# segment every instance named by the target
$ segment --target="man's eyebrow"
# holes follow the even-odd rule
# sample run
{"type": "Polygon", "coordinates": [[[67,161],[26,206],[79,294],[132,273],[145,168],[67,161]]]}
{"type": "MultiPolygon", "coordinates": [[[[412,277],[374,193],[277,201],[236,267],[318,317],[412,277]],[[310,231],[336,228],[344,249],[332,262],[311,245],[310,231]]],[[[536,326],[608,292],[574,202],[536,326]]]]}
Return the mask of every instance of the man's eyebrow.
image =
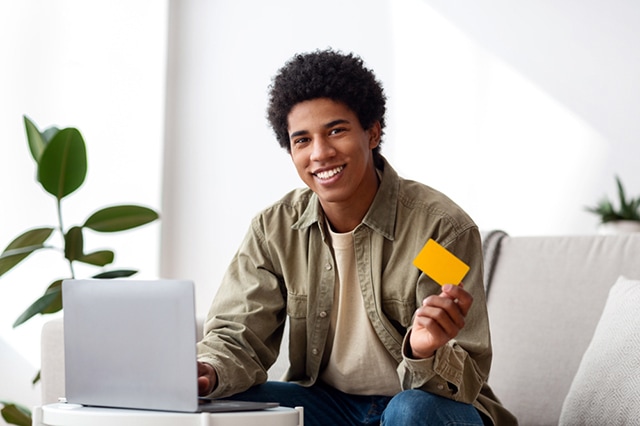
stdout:
{"type": "Polygon", "coordinates": [[[348,124],[350,123],[349,120],[345,119],[336,119],[324,125],[325,128],[330,128],[335,126],[339,124],[348,124]]]}
{"type": "MultiPolygon", "coordinates": [[[[328,129],[337,125],[342,124],[350,124],[349,120],[345,119],[337,119],[329,122],[323,125],[324,129],[328,129]]],[[[307,134],[310,132],[307,130],[300,130],[295,132],[294,132],[289,135],[290,139],[307,134]]]]}
{"type": "Polygon", "coordinates": [[[290,139],[292,139],[296,137],[304,135],[308,133],[310,133],[306,130],[301,130],[294,132],[289,135],[290,139]]]}

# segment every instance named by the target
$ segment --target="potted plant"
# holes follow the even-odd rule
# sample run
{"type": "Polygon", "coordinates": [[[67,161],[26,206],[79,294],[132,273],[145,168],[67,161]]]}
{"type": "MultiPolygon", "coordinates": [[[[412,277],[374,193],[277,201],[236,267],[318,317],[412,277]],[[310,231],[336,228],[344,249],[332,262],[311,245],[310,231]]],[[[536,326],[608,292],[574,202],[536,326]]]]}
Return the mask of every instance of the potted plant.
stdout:
{"type": "MultiPolygon", "coordinates": [[[[62,310],[61,284],[64,278],[76,278],[74,267],[75,262],[102,268],[114,262],[115,254],[112,250],[85,251],[84,236],[87,231],[106,233],[123,231],[142,226],[158,219],[159,215],[152,209],[136,205],[118,205],[101,208],[90,214],[82,224],[65,227],[62,215],[62,201],[77,190],[84,182],[87,170],[86,145],[80,132],[74,128],[59,129],[53,126],[41,132],[26,115],[24,121],[28,144],[37,169],[37,180],[47,193],[54,197],[58,219],[57,225],[31,228],[12,240],[0,255],[0,277],[37,251],[54,249],[61,253],[63,261],[68,265],[69,275],[65,277],[56,277],[48,286],[42,295],[18,317],[12,326],[16,327],[38,314],[50,314],[62,310]],[[61,236],[61,248],[49,242],[56,232],[61,236]]],[[[31,413],[24,407],[6,400],[0,400],[0,414],[7,423],[21,425],[31,425],[31,413]]],[[[101,270],[92,278],[106,278],[129,277],[138,271],[129,269],[101,270]]],[[[35,377],[34,383],[38,381],[39,377],[35,377]]]]}
{"type": "Polygon", "coordinates": [[[586,210],[599,216],[600,218],[599,232],[603,234],[610,234],[632,232],[640,232],[640,197],[627,199],[623,185],[619,177],[615,176],[618,192],[618,202],[619,206],[615,207],[613,203],[605,196],[596,206],[586,207],[586,210]]]}

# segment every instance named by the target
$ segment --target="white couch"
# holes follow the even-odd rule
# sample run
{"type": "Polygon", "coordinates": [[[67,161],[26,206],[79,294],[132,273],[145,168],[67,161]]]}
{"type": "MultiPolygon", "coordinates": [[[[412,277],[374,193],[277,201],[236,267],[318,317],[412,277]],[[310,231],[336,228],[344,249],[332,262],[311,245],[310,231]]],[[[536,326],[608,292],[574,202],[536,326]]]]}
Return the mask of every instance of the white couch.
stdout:
{"type": "Polygon", "coordinates": [[[640,233],[610,236],[509,237],[499,232],[484,235],[487,298],[494,354],[489,383],[504,404],[516,415],[521,425],[640,425],[640,325],[636,318],[623,327],[609,327],[614,317],[640,317],[640,282],[635,282],[623,298],[618,291],[608,299],[610,290],[621,275],[640,281],[640,233]],[[597,326],[601,338],[589,346],[597,326]],[[620,378],[620,370],[628,372],[627,377],[620,378]],[[622,345],[613,344],[616,340],[626,342],[622,345]],[[602,315],[607,303],[606,317],[602,315]]]}
{"type": "MultiPolygon", "coordinates": [[[[640,281],[640,233],[614,236],[599,236],[511,237],[500,231],[483,233],[483,247],[485,254],[485,274],[494,356],[489,382],[500,399],[518,418],[521,425],[594,424],[640,424],[640,340],[630,331],[640,317],[640,282],[623,282],[616,285],[616,292],[608,299],[610,290],[621,276],[640,281]]],[[[64,393],[64,372],[62,346],[62,324],[59,319],[44,325],[42,336],[42,395],[44,403],[53,402],[64,393]]],[[[286,363],[286,354],[272,371],[274,379],[279,377],[286,363]]]]}

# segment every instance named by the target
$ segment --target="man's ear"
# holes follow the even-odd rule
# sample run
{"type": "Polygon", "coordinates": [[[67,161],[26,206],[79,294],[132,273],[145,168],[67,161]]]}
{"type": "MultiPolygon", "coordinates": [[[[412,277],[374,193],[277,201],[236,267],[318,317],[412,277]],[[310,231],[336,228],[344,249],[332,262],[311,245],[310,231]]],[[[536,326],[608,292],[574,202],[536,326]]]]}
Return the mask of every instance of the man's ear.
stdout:
{"type": "Polygon", "coordinates": [[[379,121],[375,121],[370,127],[368,130],[369,136],[369,143],[370,149],[374,149],[375,148],[379,145],[381,137],[381,126],[379,121]]]}

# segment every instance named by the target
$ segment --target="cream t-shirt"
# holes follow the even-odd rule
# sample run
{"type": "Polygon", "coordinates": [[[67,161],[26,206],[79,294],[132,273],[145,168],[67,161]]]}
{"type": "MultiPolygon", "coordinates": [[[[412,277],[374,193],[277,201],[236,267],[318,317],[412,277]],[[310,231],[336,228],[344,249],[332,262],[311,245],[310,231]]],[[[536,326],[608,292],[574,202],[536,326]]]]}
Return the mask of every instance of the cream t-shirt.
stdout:
{"type": "Polygon", "coordinates": [[[330,351],[327,364],[320,377],[327,384],[345,393],[360,395],[381,395],[392,396],[401,391],[400,383],[396,371],[398,363],[389,353],[379,339],[367,315],[356,270],[355,252],[352,233],[336,233],[330,230],[330,234],[336,262],[336,285],[334,293],[334,307],[332,313],[328,347],[330,351]]]}

